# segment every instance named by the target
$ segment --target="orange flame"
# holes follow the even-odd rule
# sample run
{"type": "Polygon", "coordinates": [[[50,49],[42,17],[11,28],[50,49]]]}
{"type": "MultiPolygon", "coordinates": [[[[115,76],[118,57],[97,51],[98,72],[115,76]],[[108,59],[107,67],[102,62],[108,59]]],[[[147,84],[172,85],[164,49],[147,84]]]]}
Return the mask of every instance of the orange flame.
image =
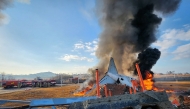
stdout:
{"type": "Polygon", "coordinates": [[[171,93],[175,91],[173,90],[164,90],[168,93],[171,93]]]}
{"type": "Polygon", "coordinates": [[[148,90],[153,90],[157,91],[158,90],[154,85],[153,79],[153,75],[148,71],[146,71],[146,79],[143,80],[144,85],[147,91],[148,90]]]}
{"type": "Polygon", "coordinates": [[[79,96],[84,96],[86,93],[87,92],[92,89],[92,86],[88,86],[83,90],[75,93],[72,95],[79,96]]]}
{"type": "Polygon", "coordinates": [[[148,90],[160,91],[164,91],[164,90],[168,93],[171,93],[175,91],[173,90],[168,90],[162,89],[158,89],[158,88],[154,86],[153,75],[148,71],[146,71],[146,79],[143,80],[144,85],[147,91],[148,90]]]}

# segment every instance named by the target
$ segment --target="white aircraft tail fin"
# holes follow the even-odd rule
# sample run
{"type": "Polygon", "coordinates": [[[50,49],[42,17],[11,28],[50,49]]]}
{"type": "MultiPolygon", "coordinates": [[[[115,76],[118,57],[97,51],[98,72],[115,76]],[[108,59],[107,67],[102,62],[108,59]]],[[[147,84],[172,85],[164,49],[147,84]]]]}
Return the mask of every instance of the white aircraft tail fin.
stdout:
{"type": "Polygon", "coordinates": [[[118,74],[118,72],[115,65],[114,61],[115,60],[111,57],[108,69],[108,72],[115,74],[118,74]]]}

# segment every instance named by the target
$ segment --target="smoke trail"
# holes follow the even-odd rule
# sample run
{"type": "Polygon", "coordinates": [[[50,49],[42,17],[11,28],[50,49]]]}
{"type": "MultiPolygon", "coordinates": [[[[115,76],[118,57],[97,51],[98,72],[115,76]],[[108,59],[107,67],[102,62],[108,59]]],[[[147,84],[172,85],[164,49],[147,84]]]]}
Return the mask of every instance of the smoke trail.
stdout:
{"type": "Polygon", "coordinates": [[[100,62],[93,68],[89,69],[94,78],[95,76],[92,69],[99,68],[100,77],[102,77],[107,70],[108,65],[110,57],[113,57],[118,71],[120,73],[128,74],[134,72],[134,62],[139,62],[141,67],[145,67],[140,64],[143,64],[144,54],[142,59],[140,55],[150,51],[152,55],[158,55],[153,62],[149,60],[150,59],[144,60],[152,63],[150,64],[145,64],[148,68],[141,69],[146,70],[150,70],[159,58],[161,53],[156,49],[147,49],[152,43],[156,41],[155,33],[158,27],[162,20],[162,18],[159,18],[154,12],[158,12],[164,15],[169,15],[175,12],[179,5],[182,0],[98,0],[96,5],[98,18],[101,26],[102,26],[102,32],[99,38],[98,48],[96,52],[96,55],[100,62]],[[139,54],[138,61],[136,54],[140,52],[143,53],[139,54]]]}
{"type": "Polygon", "coordinates": [[[98,1],[97,2],[97,6],[100,23],[103,29],[99,39],[98,48],[96,52],[96,55],[100,61],[98,65],[97,66],[100,71],[104,73],[106,72],[108,64],[110,57],[113,57],[119,72],[128,72],[128,70],[133,64],[133,63],[136,59],[136,53],[143,51],[147,48],[154,42],[156,41],[156,38],[155,33],[157,28],[161,22],[162,18],[160,18],[152,12],[157,11],[163,14],[163,15],[167,15],[173,13],[178,7],[181,0],[100,0],[98,1]]]}
{"type": "Polygon", "coordinates": [[[159,25],[157,24],[160,24],[162,19],[157,17],[154,13],[153,15],[153,4],[149,4],[151,5],[148,5],[140,9],[139,10],[136,15],[135,15],[133,20],[131,24],[138,29],[138,32],[136,33],[138,38],[137,37],[136,43],[134,47],[135,52],[136,51],[140,51],[145,49],[150,46],[150,44],[156,41],[156,38],[154,34],[157,26],[159,25]]]}
{"type": "Polygon", "coordinates": [[[8,6],[12,4],[13,0],[0,0],[0,24],[3,24],[6,20],[6,15],[2,13],[2,9],[3,10],[8,6]]]}

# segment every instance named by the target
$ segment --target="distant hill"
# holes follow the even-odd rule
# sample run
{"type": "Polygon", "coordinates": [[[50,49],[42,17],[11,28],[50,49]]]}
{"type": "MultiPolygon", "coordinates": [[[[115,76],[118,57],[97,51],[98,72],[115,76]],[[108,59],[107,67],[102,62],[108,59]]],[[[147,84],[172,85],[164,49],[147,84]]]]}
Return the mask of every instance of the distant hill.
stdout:
{"type": "Polygon", "coordinates": [[[5,79],[6,77],[7,79],[13,77],[15,79],[27,79],[32,80],[37,77],[41,77],[43,79],[48,79],[52,77],[56,76],[56,74],[52,72],[41,72],[39,73],[34,74],[22,75],[8,75],[10,74],[5,75],[5,79]]]}

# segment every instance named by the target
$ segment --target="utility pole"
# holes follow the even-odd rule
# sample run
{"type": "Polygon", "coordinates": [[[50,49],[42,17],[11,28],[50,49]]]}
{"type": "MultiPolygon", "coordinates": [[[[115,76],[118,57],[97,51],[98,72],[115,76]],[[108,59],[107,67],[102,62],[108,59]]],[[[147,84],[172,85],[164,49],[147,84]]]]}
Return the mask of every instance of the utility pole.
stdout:
{"type": "Polygon", "coordinates": [[[61,88],[62,86],[62,73],[61,75],[61,88]]]}
{"type": "Polygon", "coordinates": [[[78,73],[78,85],[79,83],[79,77],[80,75],[78,73]]]}
{"type": "Polygon", "coordinates": [[[1,76],[2,76],[1,84],[1,88],[3,86],[3,82],[5,74],[4,76],[4,72],[3,71],[1,76]]]}
{"type": "Polygon", "coordinates": [[[78,73],[78,85],[80,81],[79,81],[81,77],[81,73],[78,73]]]}

